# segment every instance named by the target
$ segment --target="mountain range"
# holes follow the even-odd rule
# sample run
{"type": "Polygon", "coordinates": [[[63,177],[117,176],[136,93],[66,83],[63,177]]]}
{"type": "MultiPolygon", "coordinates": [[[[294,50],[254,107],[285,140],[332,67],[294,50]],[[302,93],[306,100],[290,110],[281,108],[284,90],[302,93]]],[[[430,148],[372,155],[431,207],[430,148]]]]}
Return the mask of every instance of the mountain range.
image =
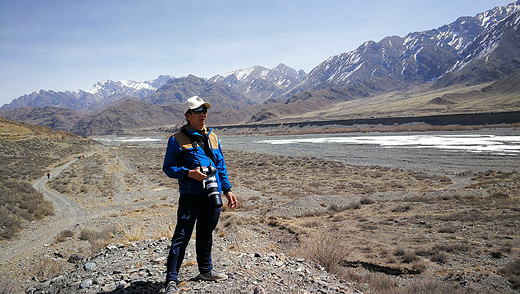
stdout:
{"type": "Polygon", "coordinates": [[[282,64],[270,69],[258,65],[214,76],[208,79],[191,75],[179,78],[163,75],[153,80],[144,82],[126,81],[105,81],[97,83],[89,90],[58,92],[41,90],[15,99],[0,109],[0,115],[10,119],[45,125],[85,135],[115,133],[130,129],[173,125],[182,121],[182,101],[197,94],[214,105],[209,124],[239,124],[363,117],[449,113],[518,110],[520,106],[520,94],[510,89],[518,89],[520,66],[520,0],[505,6],[497,7],[471,17],[461,17],[451,23],[432,30],[410,33],[404,37],[390,36],[378,42],[368,41],[352,51],[329,57],[306,74],[282,64]],[[449,99],[450,103],[438,103],[449,99]]]}

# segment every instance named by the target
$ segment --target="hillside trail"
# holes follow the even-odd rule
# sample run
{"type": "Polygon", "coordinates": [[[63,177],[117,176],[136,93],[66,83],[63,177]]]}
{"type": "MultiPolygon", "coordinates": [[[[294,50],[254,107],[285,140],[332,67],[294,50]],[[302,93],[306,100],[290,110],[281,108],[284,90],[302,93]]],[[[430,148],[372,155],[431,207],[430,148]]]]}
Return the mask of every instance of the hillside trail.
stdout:
{"type": "MultiPolygon", "coordinates": [[[[6,244],[3,249],[3,253],[0,257],[0,264],[7,262],[14,258],[37,248],[41,248],[47,244],[51,243],[55,239],[58,234],[64,230],[71,229],[90,217],[88,212],[84,210],[76,203],[62,194],[47,187],[48,178],[46,174],[35,181],[33,184],[34,189],[42,193],[46,199],[52,202],[56,213],[50,218],[46,222],[43,226],[33,226],[28,230],[13,243],[6,244]]],[[[68,168],[78,160],[76,158],[52,170],[50,174],[55,177],[68,168]]],[[[86,156],[94,155],[93,151],[86,156]]]]}

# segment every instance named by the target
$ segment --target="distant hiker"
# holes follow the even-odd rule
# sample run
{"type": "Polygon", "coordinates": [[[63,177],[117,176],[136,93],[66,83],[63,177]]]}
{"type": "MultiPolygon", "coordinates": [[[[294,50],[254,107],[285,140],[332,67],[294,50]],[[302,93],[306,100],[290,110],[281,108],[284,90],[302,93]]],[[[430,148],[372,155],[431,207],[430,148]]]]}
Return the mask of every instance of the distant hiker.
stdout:
{"type": "Polygon", "coordinates": [[[50,178],[50,173],[47,173],[47,176],[49,180],[50,178]]]}
{"type": "Polygon", "coordinates": [[[217,225],[221,210],[222,202],[220,195],[223,190],[229,208],[234,208],[238,206],[237,200],[231,189],[226,167],[219,140],[213,129],[206,127],[207,110],[211,108],[211,104],[203,101],[199,96],[188,98],[184,105],[184,113],[187,123],[175,134],[169,138],[163,165],[163,170],[166,175],[172,178],[178,179],[180,196],[177,214],[177,221],[167,261],[166,294],[177,293],[178,276],[184,257],[186,248],[190,239],[196,222],[196,253],[200,279],[216,281],[228,279],[227,275],[213,270],[211,254],[212,246],[212,233],[217,225]]]}

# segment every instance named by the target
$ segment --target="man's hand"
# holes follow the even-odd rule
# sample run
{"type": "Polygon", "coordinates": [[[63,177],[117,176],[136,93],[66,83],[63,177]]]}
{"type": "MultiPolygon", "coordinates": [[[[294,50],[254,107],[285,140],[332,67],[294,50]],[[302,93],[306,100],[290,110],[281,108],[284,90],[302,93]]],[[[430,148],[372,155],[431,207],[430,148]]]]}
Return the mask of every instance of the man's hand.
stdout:
{"type": "Polygon", "coordinates": [[[200,167],[198,167],[192,170],[189,170],[188,175],[188,177],[192,178],[198,181],[200,181],[204,180],[207,176],[203,173],[200,171],[200,167]]]}
{"type": "Polygon", "coordinates": [[[234,196],[233,192],[229,191],[230,192],[225,193],[225,195],[227,199],[228,203],[228,207],[232,209],[238,207],[238,202],[235,195],[234,196]]]}

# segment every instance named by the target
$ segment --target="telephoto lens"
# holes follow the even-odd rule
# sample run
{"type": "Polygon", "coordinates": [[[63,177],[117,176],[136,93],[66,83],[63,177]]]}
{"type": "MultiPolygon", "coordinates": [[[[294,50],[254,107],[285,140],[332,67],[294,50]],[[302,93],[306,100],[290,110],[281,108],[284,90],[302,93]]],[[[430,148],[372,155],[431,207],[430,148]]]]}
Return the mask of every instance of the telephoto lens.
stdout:
{"type": "Polygon", "coordinates": [[[215,175],[217,169],[212,166],[207,167],[202,167],[201,169],[202,173],[206,174],[207,178],[202,181],[203,189],[207,192],[208,200],[211,206],[215,208],[219,208],[223,206],[223,203],[220,194],[217,181],[215,175]]]}

